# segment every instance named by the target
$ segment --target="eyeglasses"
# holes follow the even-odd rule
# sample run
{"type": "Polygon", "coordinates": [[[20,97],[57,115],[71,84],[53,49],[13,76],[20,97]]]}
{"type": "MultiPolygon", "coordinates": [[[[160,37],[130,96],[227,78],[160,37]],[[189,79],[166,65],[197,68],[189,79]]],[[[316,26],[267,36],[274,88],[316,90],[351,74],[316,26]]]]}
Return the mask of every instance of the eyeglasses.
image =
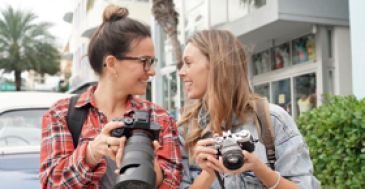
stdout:
{"type": "Polygon", "coordinates": [[[153,64],[157,63],[158,61],[158,59],[154,57],[146,56],[135,57],[121,56],[114,56],[119,60],[134,60],[142,62],[143,64],[144,71],[149,71],[153,64]]]}

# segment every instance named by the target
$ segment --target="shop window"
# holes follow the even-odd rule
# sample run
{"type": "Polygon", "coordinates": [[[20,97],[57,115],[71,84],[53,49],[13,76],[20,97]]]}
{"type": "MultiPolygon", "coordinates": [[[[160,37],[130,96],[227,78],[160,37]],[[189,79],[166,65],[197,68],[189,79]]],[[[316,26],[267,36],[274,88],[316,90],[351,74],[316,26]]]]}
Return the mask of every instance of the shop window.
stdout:
{"type": "Polygon", "coordinates": [[[272,89],[273,103],[274,103],[280,106],[285,109],[288,113],[292,114],[291,94],[290,85],[290,79],[283,79],[285,80],[281,80],[273,82],[272,83],[272,89]]]}
{"type": "Polygon", "coordinates": [[[293,64],[300,64],[304,63],[311,62],[315,61],[316,56],[315,51],[315,41],[314,34],[312,34],[293,40],[293,64]]]}
{"type": "Polygon", "coordinates": [[[291,61],[290,60],[290,47],[289,43],[285,43],[277,47],[273,48],[273,57],[272,66],[272,70],[280,69],[281,68],[287,67],[289,66],[291,61]]]}
{"type": "Polygon", "coordinates": [[[263,74],[261,73],[269,72],[271,69],[271,59],[270,52],[271,51],[267,50],[256,54],[252,57],[254,69],[254,75],[263,74]]]}
{"type": "Polygon", "coordinates": [[[266,97],[269,101],[270,99],[270,88],[269,83],[267,83],[263,84],[254,86],[254,89],[255,93],[261,96],[266,97]]]}
{"type": "Polygon", "coordinates": [[[176,72],[171,72],[171,73],[164,75],[163,76],[163,97],[164,95],[163,102],[163,107],[169,111],[171,115],[175,117],[175,119],[177,115],[176,104],[175,100],[177,99],[177,81],[176,72]]]}
{"type": "Polygon", "coordinates": [[[328,57],[331,58],[332,58],[332,52],[333,54],[332,50],[333,52],[332,45],[333,47],[332,42],[332,31],[333,30],[329,29],[327,31],[327,39],[328,37],[327,41],[328,57]]]}
{"type": "Polygon", "coordinates": [[[307,112],[316,107],[316,101],[317,103],[316,96],[316,74],[314,73],[309,73],[311,74],[302,75],[294,78],[294,83],[295,89],[294,91],[295,95],[296,109],[297,115],[299,115],[305,112],[307,112]]]}

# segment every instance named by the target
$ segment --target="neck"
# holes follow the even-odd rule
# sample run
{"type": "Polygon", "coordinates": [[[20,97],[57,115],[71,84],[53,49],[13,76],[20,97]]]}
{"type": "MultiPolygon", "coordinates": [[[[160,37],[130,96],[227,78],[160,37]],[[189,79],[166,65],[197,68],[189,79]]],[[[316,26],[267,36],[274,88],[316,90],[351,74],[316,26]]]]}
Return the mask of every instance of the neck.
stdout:
{"type": "Polygon", "coordinates": [[[94,93],[96,104],[100,112],[103,112],[108,118],[110,120],[113,118],[122,116],[124,113],[127,105],[128,97],[129,95],[124,93],[121,91],[114,88],[109,84],[106,83],[102,81],[99,81],[98,85],[94,93]]]}

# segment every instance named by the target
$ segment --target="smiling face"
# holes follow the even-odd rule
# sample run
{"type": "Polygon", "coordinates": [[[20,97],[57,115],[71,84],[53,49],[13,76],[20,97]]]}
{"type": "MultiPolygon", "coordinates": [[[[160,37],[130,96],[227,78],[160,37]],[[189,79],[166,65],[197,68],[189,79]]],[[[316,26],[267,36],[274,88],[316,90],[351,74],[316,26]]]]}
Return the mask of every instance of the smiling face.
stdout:
{"type": "Polygon", "coordinates": [[[207,57],[195,46],[191,43],[188,43],[184,51],[183,55],[183,59],[184,63],[183,66],[179,72],[179,74],[184,83],[185,89],[187,93],[188,98],[193,99],[202,99],[205,94],[207,90],[209,70],[209,61],[207,57]]]}
{"type": "MultiPolygon", "coordinates": [[[[116,73],[118,76],[115,81],[120,88],[124,91],[129,94],[136,95],[145,95],[147,87],[149,78],[155,75],[155,70],[153,66],[147,71],[144,70],[144,62],[137,60],[132,60],[116,59],[117,63],[116,64],[116,73]]],[[[151,38],[145,38],[134,42],[131,44],[130,51],[123,56],[127,57],[153,57],[155,56],[153,43],[151,38]]]]}

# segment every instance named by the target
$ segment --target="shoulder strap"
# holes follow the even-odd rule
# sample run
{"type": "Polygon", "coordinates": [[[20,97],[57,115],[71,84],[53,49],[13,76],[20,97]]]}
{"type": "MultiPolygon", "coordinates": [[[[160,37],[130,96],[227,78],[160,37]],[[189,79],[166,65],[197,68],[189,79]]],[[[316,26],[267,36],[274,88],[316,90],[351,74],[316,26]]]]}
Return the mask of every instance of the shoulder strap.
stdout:
{"type": "Polygon", "coordinates": [[[72,136],[74,148],[76,148],[78,144],[78,142],[84,122],[87,116],[88,112],[88,106],[83,108],[76,108],[75,105],[80,96],[81,95],[75,95],[70,98],[66,120],[67,120],[67,125],[70,132],[72,136]]]}
{"type": "Polygon", "coordinates": [[[256,116],[261,128],[261,142],[265,145],[266,151],[266,155],[270,166],[274,171],[275,167],[276,158],[275,155],[275,143],[274,145],[275,137],[271,119],[269,108],[269,104],[266,98],[263,98],[256,101],[256,116]]]}

